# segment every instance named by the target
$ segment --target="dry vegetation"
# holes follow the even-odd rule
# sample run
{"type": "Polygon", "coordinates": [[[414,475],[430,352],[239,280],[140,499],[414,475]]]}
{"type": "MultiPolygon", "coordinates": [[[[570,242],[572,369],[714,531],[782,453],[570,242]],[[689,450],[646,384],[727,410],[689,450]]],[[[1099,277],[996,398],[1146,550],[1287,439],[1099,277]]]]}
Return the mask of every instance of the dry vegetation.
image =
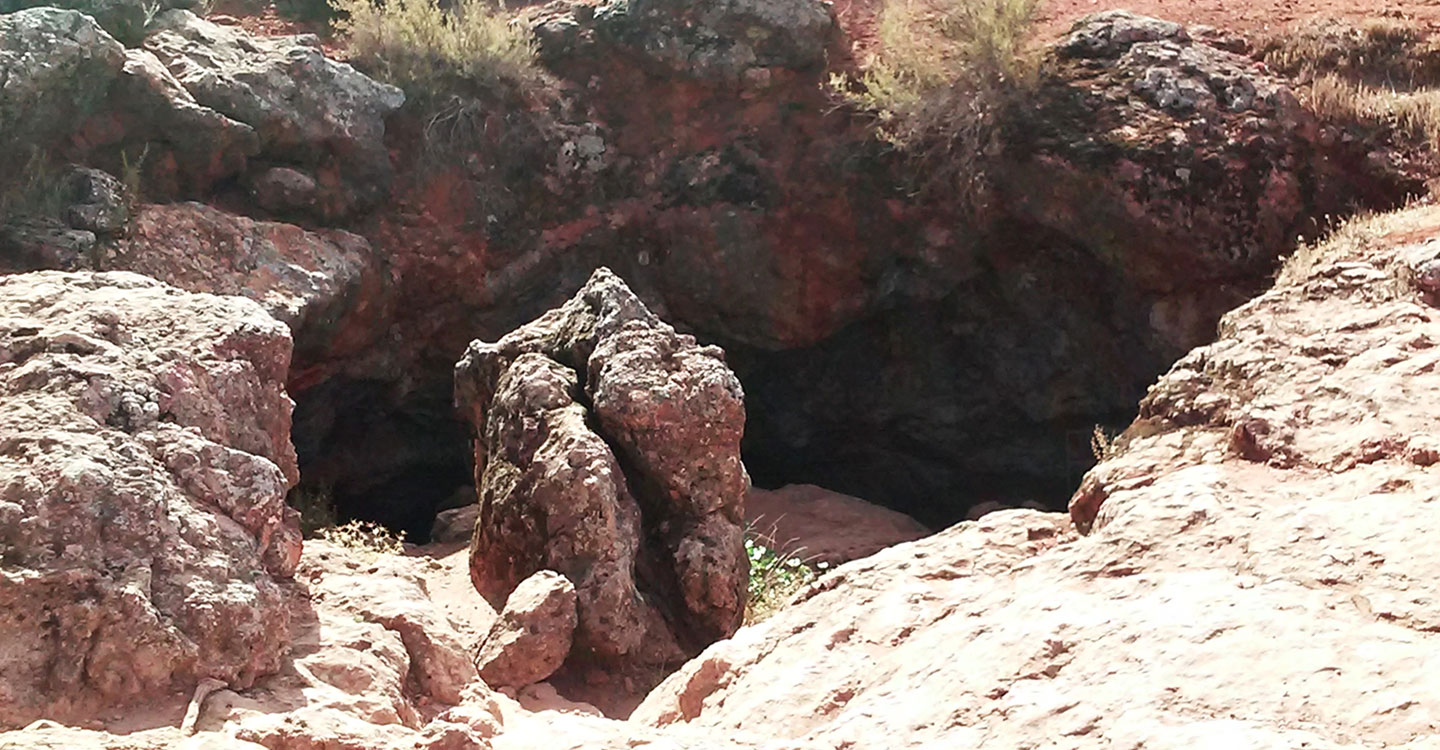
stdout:
{"type": "Polygon", "coordinates": [[[1440,146],[1440,47],[1422,29],[1399,19],[1375,18],[1356,25],[1329,19],[1316,20],[1271,41],[1262,48],[1267,64],[1308,84],[1308,102],[1319,115],[1327,119],[1390,128],[1433,147],[1440,146]]]}
{"type": "Polygon", "coordinates": [[[1028,40],[1039,0],[894,0],[884,9],[879,29],[879,50],[858,78],[836,76],[831,85],[852,104],[874,115],[881,137],[915,157],[928,181],[920,187],[957,190],[967,204],[975,204],[983,193],[987,163],[999,149],[1007,110],[1034,84],[1039,68],[1037,55],[1028,40]]]}
{"type": "MultiPolygon", "coordinates": [[[[28,215],[53,217],[59,215],[65,204],[65,186],[59,170],[53,165],[45,152],[39,149],[32,148],[12,176],[0,182],[0,220],[12,216],[28,215]]],[[[17,155],[11,154],[12,159],[17,155]]]]}
{"type": "Polygon", "coordinates": [[[536,46],[527,29],[512,24],[501,8],[485,0],[460,0],[443,8],[436,0],[330,0],[338,15],[336,24],[354,60],[366,70],[404,89],[413,98],[446,101],[458,92],[481,88],[514,88],[524,91],[543,83],[544,76],[536,60],[536,46]]]}
{"type": "Polygon", "coordinates": [[[382,526],[369,522],[353,520],[347,523],[322,529],[316,534],[316,538],[356,551],[372,558],[381,555],[399,555],[404,553],[403,538],[382,526]]]}
{"type": "Polygon", "coordinates": [[[1301,286],[1318,275],[1324,275],[1327,267],[1336,268],[1338,263],[1368,259],[1385,275],[1385,279],[1365,286],[1365,292],[1377,301],[1403,298],[1412,295],[1416,289],[1414,275],[1407,259],[1393,252],[1396,237],[1421,229],[1433,233],[1436,221],[1435,207],[1412,203],[1404,208],[1389,212],[1360,214],[1334,223],[1326,237],[1311,243],[1301,244],[1293,254],[1284,260],[1276,276],[1276,287],[1301,286]],[[1377,259],[1376,250],[1385,250],[1377,259]]]}

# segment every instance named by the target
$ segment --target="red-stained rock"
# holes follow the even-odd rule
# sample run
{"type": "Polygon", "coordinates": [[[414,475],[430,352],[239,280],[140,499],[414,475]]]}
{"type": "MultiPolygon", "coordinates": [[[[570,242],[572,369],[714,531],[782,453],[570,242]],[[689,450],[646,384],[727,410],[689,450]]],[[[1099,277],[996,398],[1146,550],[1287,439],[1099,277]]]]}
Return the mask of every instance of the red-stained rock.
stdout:
{"type": "Polygon", "coordinates": [[[108,269],[135,271],[191,291],[238,295],[256,300],[272,315],[291,327],[296,343],[296,357],[301,367],[312,365],[317,359],[347,355],[366,342],[346,340],[346,316],[358,312],[362,318],[377,301],[368,298],[376,264],[369,243],[358,235],[339,230],[309,231],[294,225],[253,220],[198,203],[143,205],[133,220],[130,234],[116,243],[102,263],[108,269]]]}
{"type": "Polygon", "coordinates": [[[478,590],[496,605],[533,572],[548,568],[568,576],[576,587],[579,620],[572,655],[578,661],[649,680],[709,642],[732,633],[741,621],[746,580],[741,518],[747,480],[738,455],[744,416],[741,389],[717,349],[700,347],[657,319],[616,276],[602,268],[570,302],[492,344],[476,340],[456,368],[456,401],[476,429],[475,466],[482,510],[472,543],[472,577],[478,590]]]}
{"type": "Polygon", "coordinates": [[[920,538],[930,533],[928,529],[906,515],[845,495],[812,485],[792,485],[775,490],[751,488],[746,501],[746,518],[751,530],[770,540],[777,549],[789,551],[808,562],[822,562],[835,565],[868,556],[888,547],[920,538]]]}
{"type": "Polygon", "coordinates": [[[296,458],[289,441],[290,404],[283,387],[292,347],[286,328],[248,300],[189,294],[134,274],[66,274],[45,272],[0,277],[0,610],[0,630],[15,648],[0,648],[0,725],[39,717],[80,718],[99,707],[119,707],[167,695],[207,676],[240,688],[277,669],[289,642],[291,613],[280,584],[293,573],[301,551],[297,519],[283,499],[296,478],[296,458]]]}
{"type": "Polygon", "coordinates": [[[491,687],[524,687],[548,678],[560,667],[570,652],[576,623],[576,599],[574,586],[567,578],[551,571],[539,571],[525,580],[511,592],[497,621],[479,645],[475,660],[481,678],[491,687]]]}

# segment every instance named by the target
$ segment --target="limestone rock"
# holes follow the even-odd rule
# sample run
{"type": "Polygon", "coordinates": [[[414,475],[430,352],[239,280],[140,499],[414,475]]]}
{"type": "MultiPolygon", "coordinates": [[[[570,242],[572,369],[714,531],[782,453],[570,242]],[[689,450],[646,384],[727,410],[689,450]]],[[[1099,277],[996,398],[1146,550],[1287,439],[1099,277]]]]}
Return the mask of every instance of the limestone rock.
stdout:
{"type": "Polygon", "coordinates": [[[142,37],[148,14],[145,3],[140,0],[0,0],[0,14],[10,13],[26,8],[44,6],[78,11],[92,18],[109,34],[117,40],[127,45],[137,44],[142,37]]]}
{"type": "Polygon", "coordinates": [[[122,232],[130,219],[128,201],[124,185],[115,177],[101,170],[84,167],[73,167],[64,178],[63,184],[68,205],[63,212],[63,219],[73,228],[92,232],[98,235],[113,235],[122,232]]]}
{"type": "Polygon", "coordinates": [[[609,669],[657,670],[736,630],[743,614],[746,568],[741,527],[747,479],[738,454],[744,420],[743,393],[716,347],[700,347],[656,318],[617,276],[601,268],[572,300],[494,343],[475,341],[456,368],[456,401],[476,430],[475,455],[481,510],[472,545],[472,575],[478,591],[497,604],[525,578],[542,568],[557,571],[573,581],[578,599],[578,624],[573,652],[609,669]]]}
{"type": "Polygon", "coordinates": [[[491,687],[523,687],[546,679],[558,669],[569,654],[576,625],[576,598],[573,583],[555,572],[542,570],[530,576],[511,592],[497,621],[480,645],[475,659],[481,677],[491,687]]]}
{"type": "Polygon", "coordinates": [[[874,554],[885,548],[920,538],[931,532],[907,515],[813,485],[791,485],[775,490],[751,488],[746,501],[746,518],[751,528],[773,543],[779,550],[796,550],[796,555],[807,561],[837,565],[874,554]]]}
{"type": "Polygon", "coordinates": [[[39,272],[0,278],[0,517],[0,632],[24,649],[0,649],[0,724],[37,716],[76,717],[95,708],[144,701],[210,676],[240,688],[277,669],[289,642],[290,610],[280,586],[295,570],[300,544],[297,520],[283,500],[296,475],[296,459],[289,442],[290,403],[283,388],[292,345],[286,328],[248,300],[188,294],[135,274],[70,274],[39,272]]]}
{"type": "Polygon", "coordinates": [[[127,154],[125,158],[143,173],[147,196],[172,198],[203,193],[218,181],[243,172],[250,157],[260,152],[260,141],[253,128],[200,103],[151,51],[140,49],[126,50],[126,58],[110,102],[119,123],[118,133],[107,138],[95,137],[95,147],[120,146],[127,154]]]}
{"type": "Polygon", "coordinates": [[[377,83],[348,65],[325,58],[314,36],[257,38],[240,29],[212,24],[185,10],[171,10],[157,16],[144,48],[155,54],[198,103],[255,129],[263,156],[318,172],[326,188],[315,196],[315,212],[322,217],[337,218],[382,199],[393,174],[384,142],[384,117],[404,104],[404,94],[393,86],[377,83]]]}

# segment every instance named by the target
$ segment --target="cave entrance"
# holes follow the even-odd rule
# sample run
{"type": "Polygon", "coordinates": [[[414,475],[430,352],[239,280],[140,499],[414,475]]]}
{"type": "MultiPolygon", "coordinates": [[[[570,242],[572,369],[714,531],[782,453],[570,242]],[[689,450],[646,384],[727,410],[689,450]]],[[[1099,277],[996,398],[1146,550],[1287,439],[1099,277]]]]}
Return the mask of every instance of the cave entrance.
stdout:
{"type": "Polygon", "coordinates": [[[291,505],[300,506],[309,526],[358,520],[376,523],[403,535],[407,543],[428,543],[435,516],[441,511],[475,502],[468,429],[451,408],[451,386],[448,370],[443,379],[436,376],[406,390],[386,381],[337,377],[297,394],[292,432],[301,470],[301,483],[291,492],[291,505]]]}

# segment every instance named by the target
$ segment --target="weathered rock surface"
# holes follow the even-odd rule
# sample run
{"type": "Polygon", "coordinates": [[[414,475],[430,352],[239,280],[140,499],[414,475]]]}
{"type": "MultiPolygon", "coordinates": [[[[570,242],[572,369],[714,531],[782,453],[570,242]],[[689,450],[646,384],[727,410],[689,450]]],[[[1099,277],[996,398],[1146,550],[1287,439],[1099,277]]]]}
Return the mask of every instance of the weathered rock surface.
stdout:
{"type": "Polygon", "coordinates": [[[304,616],[297,620],[294,650],[282,670],[245,692],[223,691],[210,698],[197,726],[203,731],[220,731],[270,747],[388,747],[395,743],[413,743],[436,715],[457,704],[485,705],[489,699],[461,640],[428,598],[420,577],[406,559],[319,541],[310,541],[296,575],[306,588],[291,603],[304,616]]]}
{"type": "Polygon", "coordinates": [[[0,167],[17,170],[29,156],[21,146],[32,146],[43,151],[56,145],[67,134],[64,126],[84,118],[104,102],[125,59],[125,48],[108,34],[92,18],[76,11],[51,8],[38,8],[0,15],[0,127],[9,145],[0,167]]]}
{"type": "Polygon", "coordinates": [[[530,576],[511,592],[497,621],[478,648],[475,660],[481,678],[491,687],[524,687],[548,678],[561,666],[570,651],[577,622],[575,588],[568,579],[552,571],[542,570],[530,576]]]}
{"type": "Polygon", "coordinates": [[[108,157],[122,168],[128,163],[145,177],[146,194],[157,199],[203,195],[219,181],[239,174],[247,168],[249,158],[259,152],[261,143],[254,128],[200,103],[152,52],[140,48],[126,51],[126,58],[112,95],[111,105],[81,126],[81,141],[88,150],[123,153],[123,158],[108,157]]]}
{"type": "Polygon", "coordinates": [[[1435,556],[1426,536],[1436,522],[1433,424],[1437,409],[1440,314],[1403,281],[1408,271],[1440,255],[1440,212],[1429,206],[1342,231],[1341,241],[1297,263],[1275,289],[1224,317],[1219,342],[1193,351],[1152,388],[1139,418],[1075,496],[1071,514],[1091,535],[1076,539],[1063,515],[1005,510],[845,566],[819,582],[800,603],[708,650],[656,690],[631,718],[637,722],[724,732],[736,727],[819,746],[1192,747],[1208,742],[1237,747],[1430,747],[1440,724],[1440,686],[1426,667],[1435,649],[1435,556]]]}
{"type": "Polygon", "coordinates": [[[793,485],[774,490],[752,488],[747,496],[745,511],[748,526],[773,541],[777,549],[788,550],[807,561],[840,564],[871,555],[885,548],[920,538],[930,533],[928,529],[906,515],[845,495],[812,485],[793,485]]]}
{"type": "Polygon", "coordinates": [[[344,316],[367,304],[367,285],[373,286],[375,261],[368,241],[357,235],[340,230],[309,231],[289,224],[253,220],[198,203],[143,205],[135,218],[129,235],[117,243],[102,262],[107,269],[134,271],[191,291],[244,296],[259,302],[272,316],[292,327],[297,358],[304,367],[325,356],[340,356],[366,341],[347,340],[340,326],[344,316]]]}
{"type": "Polygon", "coordinates": [[[646,679],[714,640],[733,633],[742,618],[746,575],[741,518],[748,481],[738,453],[744,421],[742,392],[718,348],[700,347],[656,318],[613,273],[601,268],[572,300],[493,344],[476,340],[456,368],[456,399],[476,430],[475,461],[481,508],[472,545],[472,578],[480,593],[497,606],[524,579],[542,568],[557,571],[573,581],[579,601],[573,652],[574,660],[646,679]]]}
{"type": "MultiPolygon", "coordinates": [[[[43,0],[0,0],[0,14],[12,13],[23,9],[43,6],[78,11],[94,19],[109,35],[128,45],[136,44],[143,36],[145,24],[148,16],[146,5],[142,0],[43,0]]],[[[171,3],[163,2],[159,7],[168,7],[171,3]]]]}
{"type": "Polygon", "coordinates": [[[598,6],[562,0],[548,4],[529,15],[529,23],[541,45],[542,54],[552,62],[593,52],[597,36],[605,43],[617,43],[672,72],[733,83],[771,67],[804,69],[821,65],[834,23],[827,6],[816,0],[778,0],[770,3],[753,0],[722,0],[718,2],[696,2],[692,0],[612,0],[598,6]]]}
{"type": "Polygon", "coordinates": [[[300,553],[299,525],[283,500],[298,471],[289,439],[291,403],[283,390],[292,347],[286,328],[248,300],[188,294],[135,274],[67,274],[44,272],[0,277],[0,614],[0,725],[38,717],[83,718],[97,707],[125,705],[187,689],[204,676],[243,688],[277,668],[289,641],[290,609],[280,586],[294,571],[300,553]]]}
{"type": "Polygon", "coordinates": [[[260,140],[260,157],[311,173],[320,187],[303,207],[313,205],[317,216],[335,219],[372,204],[385,195],[393,172],[384,143],[384,117],[404,104],[404,94],[397,88],[376,82],[347,65],[325,57],[315,36],[255,37],[238,28],[218,26],[183,10],[171,10],[157,16],[144,46],[157,57],[200,104],[254,128],[260,140]]]}

